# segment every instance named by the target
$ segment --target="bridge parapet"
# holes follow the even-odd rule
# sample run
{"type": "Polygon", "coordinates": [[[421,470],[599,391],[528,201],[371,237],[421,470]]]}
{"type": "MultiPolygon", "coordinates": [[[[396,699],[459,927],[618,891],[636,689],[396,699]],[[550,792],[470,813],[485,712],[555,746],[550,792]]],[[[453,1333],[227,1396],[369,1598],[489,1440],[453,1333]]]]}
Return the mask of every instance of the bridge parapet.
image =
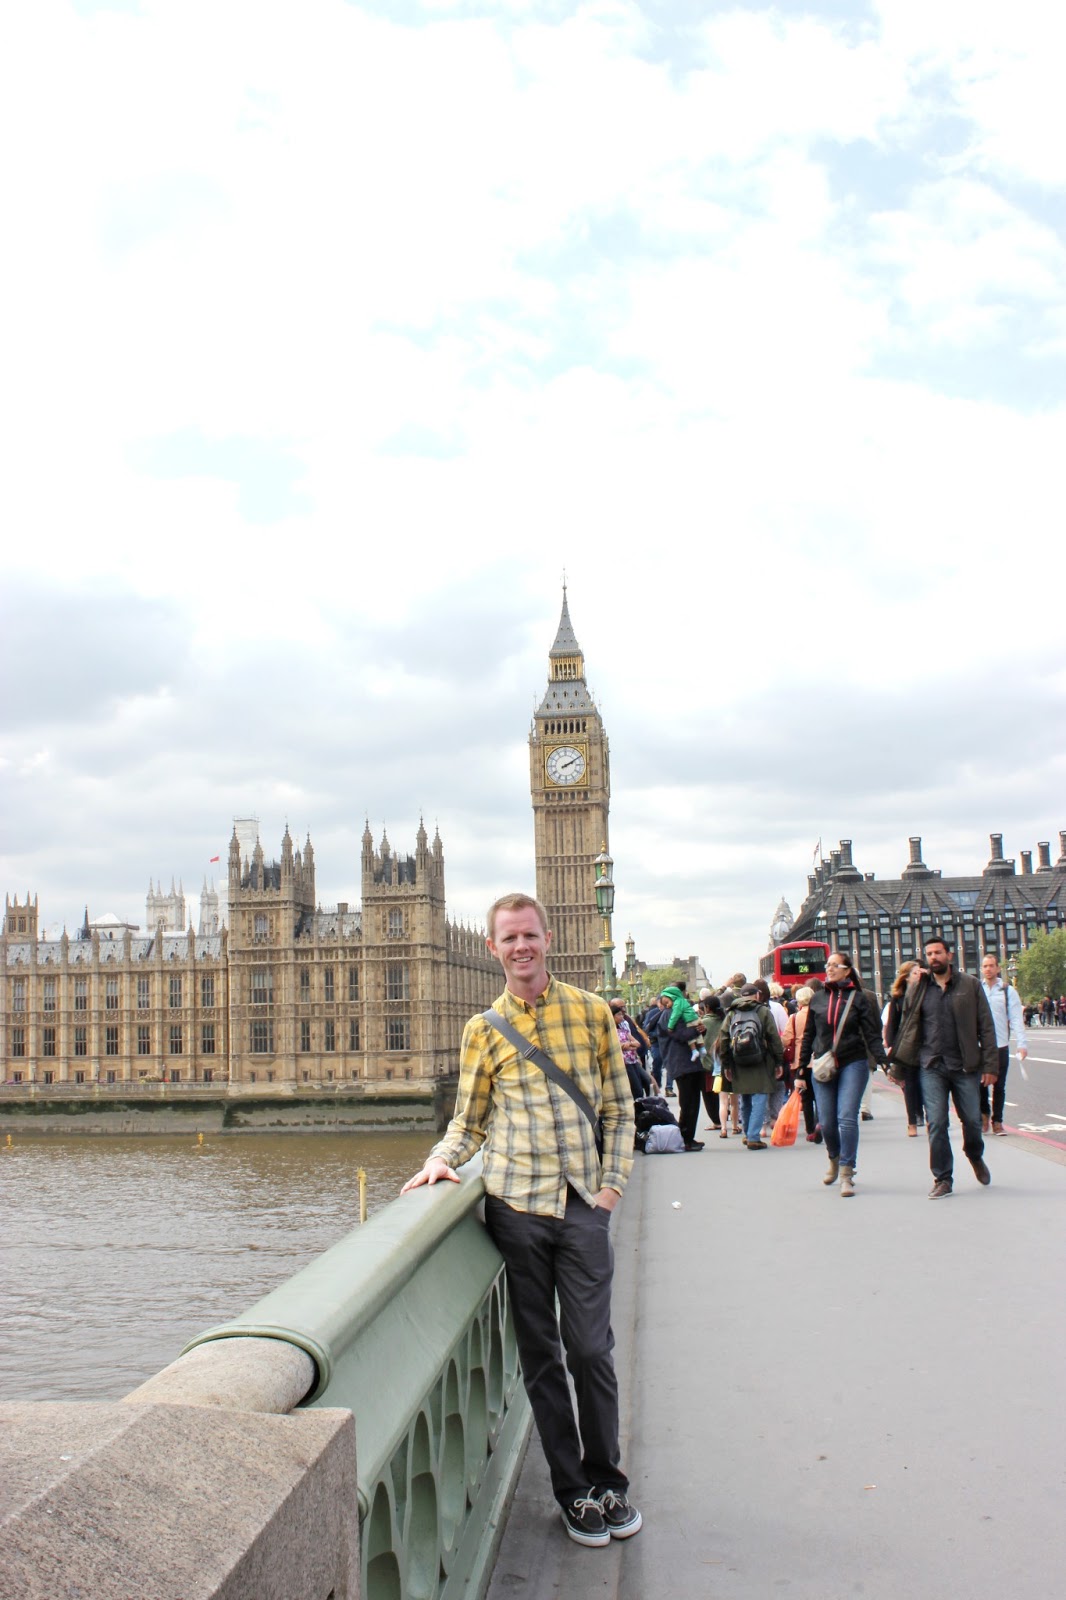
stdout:
{"type": "Polygon", "coordinates": [[[312,1407],[344,1407],[355,1413],[364,1595],[367,1600],[441,1600],[481,1593],[491,1567],[499,1523],[530,1426],[500,1257],[476,1213],[484,1194],[479,1161],[464,1169],[459,1182],[423,1188],[392,1203],[245,1313],[194,1341],[189,1352],[232,1338],[277,1339],[306,1353],[314,1364],[314,1382],[303,1403],[312,1407]]]}
{"type": "MultiPolygon", "coordinates": [[[[145,1415],[180,1407],[183,1430],[209,1407],[229,1412],[271,1412],[326,1420],[354,1412],[356,1457],[350,1473],[323,1476],[329,1494],[347,1496],[347,1505],[328,1507],[320,1528],[334,1527],[342,1543],[359,1518],[361,1588],[337,1583],[333,1600],[453,1600],[485,1593],[506,1508],[531,1425],[508,1308],[502,1262],[476,1214],[483,1194],[479,1161],[465,1168],[460,1183],[421,1189],[391,1204],[233,1321],[204,1333],[172,1364],[127,1397],[124,1406],[146,1408],[145,1415]]],[[[193,1600],[224,1595],[227,1600],[292,1600],[292,1565],[277,1589],[269,1587],[270,1562],[255,1560],[255,1586],[247,1589],[232,1564],[224,1581],[190,1588],[187,1571],[174,1595],[193,1600]]],[[[273,1539],[284,1524],[284,1508],[271,1512],[273,1539]]],[[[156,1570],[167,1571],[164,1546],[156,1570]]],[[[204,1417],[205,1448],[212,1424],[204,1417]]],[[[164,1534],[152,1528],[157,1547],[164,1534]]]]}

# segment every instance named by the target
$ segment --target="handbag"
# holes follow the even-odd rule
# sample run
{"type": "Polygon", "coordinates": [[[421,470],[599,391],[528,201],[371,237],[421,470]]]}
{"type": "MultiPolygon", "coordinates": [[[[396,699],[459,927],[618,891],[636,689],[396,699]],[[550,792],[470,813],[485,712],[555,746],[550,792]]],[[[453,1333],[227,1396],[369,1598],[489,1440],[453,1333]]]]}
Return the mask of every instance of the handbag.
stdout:
{"type": "Polygon", "coordinates": [[[794,1145],[797,1137],[802,1099],[801,1091],[798,1087],[793,1090],[779,1114],[774,1126],[770,1142],[772,1146],[785,1147],[794,1145]]]}
{"type": "Polygon", "coordinates": [[[587,1098],[571,1077],[567,1074],[536,1044],[528,1040],[494,1008],[489,1008],[481,1014],[499,1033],[518,1049],[523,1056],[534,1064],[553,1082],[566,1093],[587,1119],[592,1127],[598,1154],[602,1161],[603,1151],[603,1138],[602,1119],[597,1116],[587,1098]]]}
{"type": "Polygon", "coordinates": [[[814,1058],[811,1063],[812,1077],[821,1084],[831,1082],[837,1070],[836,1051],[845,1022],[855,996],[854,989],[849,996],[835,1031],[832,1048],[814,1058]]]}

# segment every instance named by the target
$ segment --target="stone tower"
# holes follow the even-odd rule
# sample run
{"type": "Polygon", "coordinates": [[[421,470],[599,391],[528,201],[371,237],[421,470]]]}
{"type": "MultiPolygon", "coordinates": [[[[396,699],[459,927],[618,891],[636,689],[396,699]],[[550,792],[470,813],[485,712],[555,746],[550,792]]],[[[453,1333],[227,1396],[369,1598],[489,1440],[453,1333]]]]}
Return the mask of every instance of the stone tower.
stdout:
{"type": "Polygon", "coordinates": [[[221,926],[219,906],[219,897],[212,879],[210,889],[205,875],[200,898],[200,910],[198,932],[201,937],[210,937],[217,936],[221,926]]]}
{"type": "Polygon", "coordinates": [[[572,628],[564,586],[560,623],[549,656],[549,682],[530,731],[530,779],[534,818],[537,897],[545,907],[553,937],[549,968],[560,980],[593,990],[603,975],[599,947],[603,924],[596,911],[594,888],[596,857],[609,846],[609,747],[603,724],[585,681],[584,659],[572,628]]]}
{"type": "Polygon", "coordinates": [[[12,901],[5,895],[5,915],[3,928],[8,938],[14,942],[24,942],[36,945],[38,938],[38,899],[35,893],[32,903],[27,891],[25,903],[20,905],[17,897],[12,901]]]}
{"type": "Polygon", "coordinates": [[[186,926],[186,903],[182,884],[176,889],[172,876],[170,892],[165,894],[161,879],[157,888],[150,879],[146,902],[146,917],[145,932],[152,937],[161,923],[165,931],[181,932],[186,926]]]}

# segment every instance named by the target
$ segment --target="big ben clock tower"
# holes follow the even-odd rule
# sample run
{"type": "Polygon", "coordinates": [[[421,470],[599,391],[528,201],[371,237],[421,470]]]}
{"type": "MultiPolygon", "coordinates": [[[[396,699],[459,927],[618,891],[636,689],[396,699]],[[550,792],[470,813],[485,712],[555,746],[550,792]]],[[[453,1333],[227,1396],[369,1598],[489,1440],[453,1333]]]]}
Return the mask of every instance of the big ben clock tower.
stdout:
{"type": "Polygon", "coordinates": [[[609,845],[608,826],[610,787],[608,742],[600,716],[586,686],[583,657],[571,624],[564,585],[562,610],[557,634],[549,656],[549,682],[530,731],[530,778],[534,818],[537,899],[545,906],[553,936],[549,967],[560,980],[592,991],[603,975],[599,947],[602,925],[594,898],[595,859],[609,845]]]}

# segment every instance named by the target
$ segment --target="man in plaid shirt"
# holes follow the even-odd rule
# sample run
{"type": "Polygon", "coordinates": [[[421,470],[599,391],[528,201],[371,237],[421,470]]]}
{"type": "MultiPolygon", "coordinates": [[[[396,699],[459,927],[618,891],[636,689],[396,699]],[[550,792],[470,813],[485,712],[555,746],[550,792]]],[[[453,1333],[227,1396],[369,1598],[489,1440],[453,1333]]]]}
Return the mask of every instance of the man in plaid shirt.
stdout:
{"type": "Polygon", "coordinates": [[[401,1191],[457,1177],[455,1170],[482,1148],[487,1227],[503,1257],[524,1379],[567,1532],[579,1544],[599,1546],[634,1535],[641,1528],[641,1513],[627,1500],[628,1480],[620,1467],[617,1394],[610,1315],[613,1253],[608,1227],[633,1163],[633,1103],[614,1021],[607,1005],[594,995],[554,980],[546,969],[551,940],[543,907],[529,895],[511,894],[495,902],[488,915],[488,947],[503,967],[507,986],[494,1007],[526,1040],[538,1045],[573,1080],[600,1119],[603,1141],[601,1160],[592,1125],[574,1102],[480,1014],[464,1030],[455,1115],[423,1167],[401,1191]],[[574,1383],[579,1414],[575,1420],[559,1336],[574,1383]]]}

